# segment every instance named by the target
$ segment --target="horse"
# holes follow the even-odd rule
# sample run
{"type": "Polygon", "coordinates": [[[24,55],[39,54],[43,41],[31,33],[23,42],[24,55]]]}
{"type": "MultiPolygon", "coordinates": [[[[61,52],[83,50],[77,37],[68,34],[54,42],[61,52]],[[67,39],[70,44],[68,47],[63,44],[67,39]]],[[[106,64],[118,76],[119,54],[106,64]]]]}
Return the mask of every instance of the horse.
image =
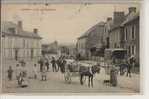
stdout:
{"type": "Polygon", "coordinates": [[[90,87],[90,83],[93,88],[93,78],[95,73],[100,73],[100,67],[97,65],[95,65],[90,67],[80,66],[79,72],[80,74],[80,84],[83,85],[83,78],[84,76],[88,76],[88,87],[90,87]]]}

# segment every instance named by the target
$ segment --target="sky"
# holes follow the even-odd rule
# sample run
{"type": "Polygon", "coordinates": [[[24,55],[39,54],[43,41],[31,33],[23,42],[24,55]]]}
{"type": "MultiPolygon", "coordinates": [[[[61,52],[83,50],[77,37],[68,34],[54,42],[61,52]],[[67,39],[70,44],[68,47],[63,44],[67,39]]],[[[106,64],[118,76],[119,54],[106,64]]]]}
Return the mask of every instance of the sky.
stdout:
{"type": "Polygon", "coordinates": [[[128,7],[132,6],[133,7],[137,7],[138,11],[140,7],[139,4],[88,4],[90,5],[82,4],[51,4],[47,5],[41,4],[3,4],[2,7],[2,18],[1,16],[2,21],[11,21],[15,23],[17,23],[17,21],[22,20],[24,30],[31,31],[33,31],[33,28],[38,28],[39,32],[39,34],[43,39],[42,38],[42,43],[50,43],[56,40],[58,43],[63,44],[75,44],[77,40],[77,38],[87,31],[90,28],[94,25],[102,21],[106,21],[107,17],[112,17],[114,11],[124,11],[127,15],[128,11],[128,7]]]}

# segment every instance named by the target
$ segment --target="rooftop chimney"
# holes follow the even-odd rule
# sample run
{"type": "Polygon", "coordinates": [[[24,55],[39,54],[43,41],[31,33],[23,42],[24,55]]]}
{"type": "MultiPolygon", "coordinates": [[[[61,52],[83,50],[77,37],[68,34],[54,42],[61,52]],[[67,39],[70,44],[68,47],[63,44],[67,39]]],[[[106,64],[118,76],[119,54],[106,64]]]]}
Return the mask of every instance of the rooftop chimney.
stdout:
{"type": "Polygon", "coordinates": [[[128,8],[129,12],[129,13],[136,12],[136,7],[130,7],[128,8]]]}
{"type": "Polygon", "coordinates": [[[124,21],[125,17],[125,16],[124,12],[114,12],[114,14],[113,18],[114,24],[118,25],[122,23],[124,21]]]}
{"type": "Polygon", "coordinates": [[[33,31],[33,33],[37,34],[38,33],[38,29],[36,28],[34,28],[33,31]]]}

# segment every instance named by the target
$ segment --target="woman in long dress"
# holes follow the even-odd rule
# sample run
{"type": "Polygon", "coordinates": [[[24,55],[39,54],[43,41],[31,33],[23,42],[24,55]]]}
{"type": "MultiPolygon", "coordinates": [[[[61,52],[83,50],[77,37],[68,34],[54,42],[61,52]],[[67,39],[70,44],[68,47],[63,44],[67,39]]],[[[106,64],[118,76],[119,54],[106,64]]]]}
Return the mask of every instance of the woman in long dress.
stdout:
{"type": "Polygon", "coordinates": [[[117,86],[117,72],[118,74],[116,67],[114,66],[113,65],[110,71],[110,82],[112,86],[117,86]]]}
{"type": "Polygon", "coordinates": [[[28,85],[28,79],[27,75],[28,77],[27,72],[28,74],[26,64],[24,64],[21,66],[21,70],[19,80],[19,86],[23,88],[23,87],[27,87],[28,85]]]}

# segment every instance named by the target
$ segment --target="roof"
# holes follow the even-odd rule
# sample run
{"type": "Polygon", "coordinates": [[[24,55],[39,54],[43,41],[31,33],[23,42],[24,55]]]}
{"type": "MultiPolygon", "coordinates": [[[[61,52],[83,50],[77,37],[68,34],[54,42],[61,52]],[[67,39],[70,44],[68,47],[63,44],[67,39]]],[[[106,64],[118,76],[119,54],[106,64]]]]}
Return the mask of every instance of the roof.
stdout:
{"type": "Polygon", "coordinates": [[[121,25],[122,26],[138,18],[139,16],[139,12],[134,12],[132,13],[131,13],[127,16],[125,20],[121,25]]]}
{"type": "Polygon", "coordinates": [[[15,23],[8,21],[4,21],[2,22],[1,23],[1,30],[3,34],[13,36],[25,37],[32,38],[41,39],[41,38],[38,34],[31,32],[27,32],[29,31],[22,30],[21,33],[16,33],[18,34],[10,32],[9,29],[9,28],[13,28],[18,29],[17,23],[16,25],[15,23]]]}
{"type": "Polygon", "coordinates": [[[105,24],[106,23],[102,21],[93,26],[89,29],[81,36],[77,39],[80,39],[86,37],[95,29],[99,26],[104,26],[105,24]]]}
{"type": "Polygon", "coordinates": [[[113,24],[111,27],[110,31],[117,28],[122,27],[126,24],[138,18],[139,16],[139,12],[133,12],[131,13],[125,16],[127,17],[125,19],[122,23],[118,24],[113,24]]]}

